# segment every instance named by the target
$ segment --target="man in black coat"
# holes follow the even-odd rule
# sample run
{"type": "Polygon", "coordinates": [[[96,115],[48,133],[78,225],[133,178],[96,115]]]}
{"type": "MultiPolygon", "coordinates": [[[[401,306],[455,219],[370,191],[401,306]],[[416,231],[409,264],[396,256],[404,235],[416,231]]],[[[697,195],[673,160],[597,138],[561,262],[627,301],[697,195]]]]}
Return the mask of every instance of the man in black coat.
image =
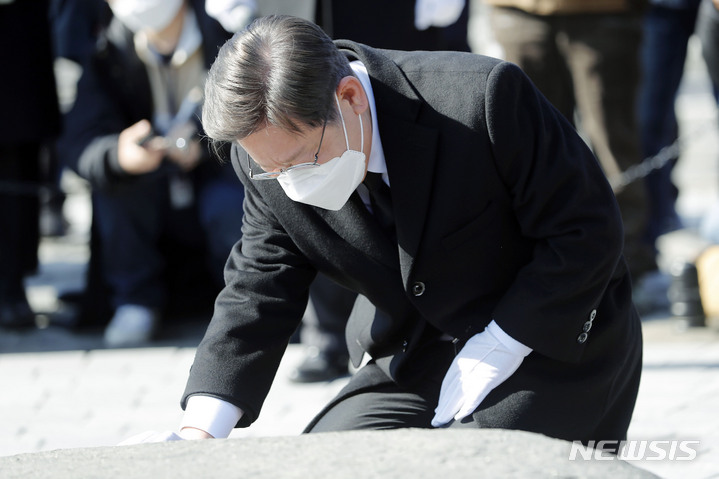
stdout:
{"type": "Polygon", "coordinates": [[[365,356],[367,362],[308,427],[311,432],[363,428],[464,426],[521,429],[569,440],[619,440],[625,437],[635,402],[641,369],[641,325],[631,300],[631,286],[622,252],[622,225],[614,196],[597,162],[570,124],[554,109],[515,65],[483,56],[454,52],[405,52],[378,50],[348,41],[333,42],[313,24],[291,17],[264,17],[225,44],[208,75],[203,121],[206,132],[216,141],[233,141],[232,162],[245,188],[243,238],[234,248],[225,269],[226,286],[217,299],[214,316],[197,351],[182,403],[186,410],[180,433],[182,437],[225,437],[233,427],[247,427],[257,418],[287,344],[304,311],[310,283],[319,271],[368,300],[347,323],[346,338],[355,365],[365,356]],[[386,223],[381,189],[389,198],[393,224],[386,223]]]}

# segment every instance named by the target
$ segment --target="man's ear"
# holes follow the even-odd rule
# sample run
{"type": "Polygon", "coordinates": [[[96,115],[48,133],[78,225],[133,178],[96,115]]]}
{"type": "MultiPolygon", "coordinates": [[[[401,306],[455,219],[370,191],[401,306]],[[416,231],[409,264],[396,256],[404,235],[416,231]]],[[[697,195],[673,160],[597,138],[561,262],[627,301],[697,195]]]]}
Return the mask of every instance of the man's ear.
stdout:
{"type": "Polygon", "coordinates": [[[347,101],[354,112],[354,113],[358,115],[365,112],[369,106],[369,101],[366,93],[359,79],[353,76],[346,76],[340,80],[339,84],[336,90],[337,97],[341,101],[347,101]]]}

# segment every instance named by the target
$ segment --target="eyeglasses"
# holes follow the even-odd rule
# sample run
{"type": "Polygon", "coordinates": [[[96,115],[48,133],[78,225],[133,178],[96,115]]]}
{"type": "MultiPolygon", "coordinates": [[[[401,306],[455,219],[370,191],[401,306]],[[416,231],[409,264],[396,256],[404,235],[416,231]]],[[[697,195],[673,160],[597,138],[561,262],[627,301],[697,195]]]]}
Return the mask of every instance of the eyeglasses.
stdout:
{"type": "Polygon", "coordinates": [[[327,122],[327,118],[325,118],[323,125],[321,136],[317,151],[314,156],[314,162],[307,162],[289,166],[276,171],[257,173],[253,173],[252,168],[252,162],[248,153],[246,153],[249,173],[250,178],[254,180],[267,180],[276,179],[281,175],[290,171],[295,170],[316,167],[320,166],[318,163],[318,157],[322,144],[327,122]]]}

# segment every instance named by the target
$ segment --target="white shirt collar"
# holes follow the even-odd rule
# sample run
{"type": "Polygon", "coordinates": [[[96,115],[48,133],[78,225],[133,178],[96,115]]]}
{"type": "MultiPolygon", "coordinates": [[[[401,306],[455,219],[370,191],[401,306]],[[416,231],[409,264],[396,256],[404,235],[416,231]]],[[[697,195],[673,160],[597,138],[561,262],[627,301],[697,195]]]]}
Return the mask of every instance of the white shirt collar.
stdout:
{"type": "Polygon", "coordinates": [[[371,151],[368,160],[368,171],[382,174],[385,181],[389,184],[385,158],[379,132],[376,106],[372,88],[369,76],[365,66],[361,61],[354,61],[349,64],[353,71],[360,81],[368,98],[372,122],[372,130],[371,151]]]}

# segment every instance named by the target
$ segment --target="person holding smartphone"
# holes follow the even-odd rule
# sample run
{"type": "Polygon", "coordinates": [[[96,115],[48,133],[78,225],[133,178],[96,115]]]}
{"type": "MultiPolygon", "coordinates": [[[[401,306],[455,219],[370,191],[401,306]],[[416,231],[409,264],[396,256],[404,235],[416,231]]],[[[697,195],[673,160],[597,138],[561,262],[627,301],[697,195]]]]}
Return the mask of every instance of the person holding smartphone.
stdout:
{"type": "Polygon", "coordinates": [[[66,118],[67,127],[58,147],[66,163],[91,183],[95,225],[98,232],[101,276],[107,287],[113,315],[105,330],[105,340],[108,346],[133,346],[145,343],[153,338],[169,305],[171,291],[186,291],[180,298],[203,298],[205,306],[211,306],[213,296],[223,283],[222,270],[231,247],[241,236],[243,189],[228,164],[219,161],[202,136],[200,117],[203,100],[202,90],[208,69],[220,45],[230,36],[217,21],[207,15],[203,0],[109,0],[114,18],[100,34],[96,49],[83,69],[74,106],[66,118]],[[200,293],[211,288],[211,294],[200,293]]]}

